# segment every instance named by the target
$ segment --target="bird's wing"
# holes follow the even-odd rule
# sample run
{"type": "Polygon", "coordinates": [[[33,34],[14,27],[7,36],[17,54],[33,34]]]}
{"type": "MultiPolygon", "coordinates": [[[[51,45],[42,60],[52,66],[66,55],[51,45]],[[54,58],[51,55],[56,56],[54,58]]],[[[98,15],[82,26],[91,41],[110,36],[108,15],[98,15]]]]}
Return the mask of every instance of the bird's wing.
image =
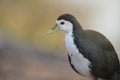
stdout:
{"type": "Polygon", "coordinates": [[[114,70],[116,70],[119,66],[119,62],[118,57],[116,53],[114,48],[109,40],[104,36],[100,33],[95,31],[90,30],[86,30],[85,33],[85,37],[82,39],[78,38],[77,41],[78,41],[77,43],[79,44],[78,48],[79,46],[79,50],[84,56],[85,57],[91,61],[92,62],[92,66],[91,67],[94,75],[99,76],[102,74],[102,75],[104,74],[105,76],[111,73],[112,74],[114,70]]]}

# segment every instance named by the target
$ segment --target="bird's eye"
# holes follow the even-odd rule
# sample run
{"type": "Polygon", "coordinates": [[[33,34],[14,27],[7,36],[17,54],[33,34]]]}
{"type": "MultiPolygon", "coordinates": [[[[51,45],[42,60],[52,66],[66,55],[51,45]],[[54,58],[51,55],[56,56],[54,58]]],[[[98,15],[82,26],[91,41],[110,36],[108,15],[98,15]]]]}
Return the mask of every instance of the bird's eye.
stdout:
{"type": "Polygon", "coordinates": [[[66,23],[62,22],[59,24],[63,25],[66,23]]]}

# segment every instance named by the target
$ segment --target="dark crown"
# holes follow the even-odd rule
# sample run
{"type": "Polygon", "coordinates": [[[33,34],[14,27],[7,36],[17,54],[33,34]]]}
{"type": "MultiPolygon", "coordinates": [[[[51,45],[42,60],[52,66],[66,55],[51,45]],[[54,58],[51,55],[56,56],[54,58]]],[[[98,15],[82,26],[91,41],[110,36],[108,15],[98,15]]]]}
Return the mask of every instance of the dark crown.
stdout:
{"type": "Polygon", "coordinates": [[[60,16],[59,16],[57,20],[60,20],[65,19],[63,20],[70,21],[71,23],[75,23],[73,22],[77,21],[75,17],[73,15],[69,14],[64,14],[60,16]]]}

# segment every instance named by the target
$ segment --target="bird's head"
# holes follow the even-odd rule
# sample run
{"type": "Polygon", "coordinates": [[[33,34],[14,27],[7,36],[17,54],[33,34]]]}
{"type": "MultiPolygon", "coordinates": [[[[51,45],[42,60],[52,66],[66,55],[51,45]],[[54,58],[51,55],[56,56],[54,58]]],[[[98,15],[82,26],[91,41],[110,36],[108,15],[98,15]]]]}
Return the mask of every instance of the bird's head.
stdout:
{"type": "Polygon", "coordinates": [[[54,26],[47,34],[49,34],[55,31],[56,30],[61,30],[65,32],[65,33],[69,33],[73,31],[74,24],[78,23],[77,22],[76,18],[72,15],[68,14],[64,14],[58,17],[54,26]]]}

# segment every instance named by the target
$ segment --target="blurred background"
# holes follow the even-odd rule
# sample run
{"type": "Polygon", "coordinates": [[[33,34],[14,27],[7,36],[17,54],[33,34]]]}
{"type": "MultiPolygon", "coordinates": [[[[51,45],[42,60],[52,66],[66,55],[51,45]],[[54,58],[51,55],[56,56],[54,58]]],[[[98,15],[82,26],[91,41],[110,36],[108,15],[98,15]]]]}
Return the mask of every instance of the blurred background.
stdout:
{"type": "Polygon", "coordinates": [[[57,32],[49,36],[46,36],[46,32],[48,32],[50,28],[54,25],[58,16],[65,13],[69,13],[74,15],[78,20],[85,30],[86,29],[90,29],[98,31],[105,35],[113,44],[117,53],[120,57],[120,8],[120,1],[118,0],[0,0],[0,80],[89,80],[87,79],[82,77],[73,71],[70,66],[68,61],[64,43],[64,33],[60,31],[57,32]]]}

